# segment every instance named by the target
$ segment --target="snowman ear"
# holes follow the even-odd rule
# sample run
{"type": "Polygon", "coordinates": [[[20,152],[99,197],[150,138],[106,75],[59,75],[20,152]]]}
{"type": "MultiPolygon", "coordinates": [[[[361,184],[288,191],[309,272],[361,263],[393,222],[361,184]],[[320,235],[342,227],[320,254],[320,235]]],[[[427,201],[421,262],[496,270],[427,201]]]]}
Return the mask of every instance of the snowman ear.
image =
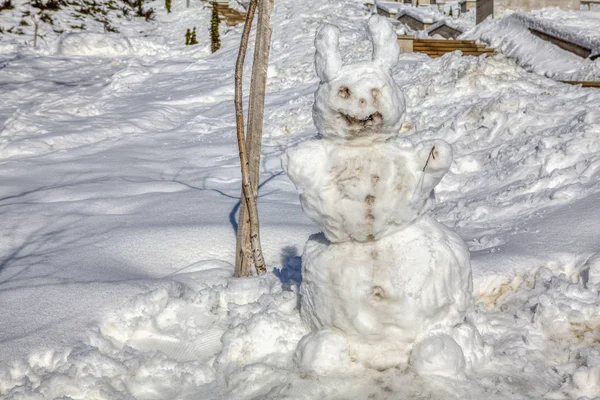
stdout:
{"type": "Polygon", "coordinates": [[[329,24],[324,24],[319,29],[316,35],[315,40],[316,53],[315,58],[315,65],[316,71],[322,83],[330,81],[336,77],[342,66],[341,56],[339,52],[339,28],[329,24]]]}
{"type": "Polygon", "coordinates": [[[376,14],[369,18],[368,23],[368,31],[370,39],[373,45],[373,61],[380,61],[386,64],[390,68],[394,67],[397,64],[400,51],[397,39],[397,35],[394,31],[392,24],[385,18],[376,14]]]}

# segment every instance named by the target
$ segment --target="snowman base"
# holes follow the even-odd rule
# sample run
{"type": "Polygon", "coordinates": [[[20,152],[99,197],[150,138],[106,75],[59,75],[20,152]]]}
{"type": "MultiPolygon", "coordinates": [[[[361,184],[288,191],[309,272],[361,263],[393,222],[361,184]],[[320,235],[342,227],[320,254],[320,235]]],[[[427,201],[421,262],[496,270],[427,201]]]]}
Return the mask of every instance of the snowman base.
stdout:
{"type": "MultiPolygon", "coordinates": [[[[424,216],[397,232],[376,241],[331,243],[321,234],[312,236],[307,243],[303,256],[303,280],[300,290],[302,319],[314,332],[304,340],[303,348],[320,349],[324,355],[327,350],[349,352],[338,357],[341,361],[348,359],[370,368],[383,369],[405,365],[414,358],[417,372],[447,368],[456,370],[451,374],[459,375],[465,364],[465,356],[470,359],[471,349],[464,349],[450,336],[427,340],[423,346],[415,346],[416,350],[425,354],[439,348],[444,355],[430,366],[417,354],[411,356],[413,345],[437,332],[441,334],[451,333],[455,326],[464,326],[467,311],[472,307],[472,282],[468,251],[460,237],[430,217],[424,216]],[[326,331],[342,337],[344,342],[337,341],[318,331],[326,331]],[[320,343],[322,337],[335,345],[320,343]]],[[[302,366],[308,369],[320,359],[309,351],[305,352],[299,346],[296,356],[302,366]]]]}

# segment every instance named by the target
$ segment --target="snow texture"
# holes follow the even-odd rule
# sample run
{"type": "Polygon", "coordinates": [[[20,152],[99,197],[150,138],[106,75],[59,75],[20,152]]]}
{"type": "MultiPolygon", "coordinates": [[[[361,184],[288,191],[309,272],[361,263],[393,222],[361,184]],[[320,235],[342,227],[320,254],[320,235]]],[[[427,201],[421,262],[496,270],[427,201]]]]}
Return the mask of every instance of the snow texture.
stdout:
{"type": "MultiPolygon", "coordinates": [[[[43,24],[37,48],[31,48],[33,25],[22,26],[25,36],[14,33],[29,2],[12,0],[16,8],[0,12],[0,180],[0,398],[7,399],[311,399],[411,399],[520,400],[598,398],[599,392],[600,173],[600,91],[563,84],[528,71],[506,57],[465,57],[455,52],[439,58],[403,54],[391,73],[404,95],[406,109],[400,137],[411,144],[440,138],[453,146],[453,162],[437,187],[431,216],[458,233],[470,249],[475,307],[467,322],[446,332],[433,332],[423,351],[448,347],[446,334],[462,348],[465,364],[464,380],[432,375],[423,380],[411,369],[372,370],[344,356],[348,341],[338,334],[322,333],[323,340],[311,341],[299,311],[302,261],[300,254],[308,236],[320,230],[302,211],[296,189],[281,170],[280,155],[291,146],[315,136],[311,112],[319,81],[314,72],[314,36],[323,22],[340,26],[340,52],[346,65],[372,60],[372,47],[365,30],[368,11],[354,0],[280,0],[275,5],[265,113],[259,199],[262,245],[270,271],[266,276],[232,279],[240,182],[233,101],[233,72],[242,28],[220,26],[222,48],[211,56],[208,44],[210,10],[197,1],[174,0],[168,15],[161,0],[143,2],[155,10],[156,20],[109,18],[134,48],[133,54],[111,57],[57,55],[59,30],[83,22],[87,32],[103,34],[103,27],[88,16],[74,20],[67,7],[52,12],[54,26],[43,24]],[[199,46],[184,46],[185,30],[197,26],[199,46]],[[306,373],[308,364],[319,371],[306,373]],[[333,364],[338,369],[324,376],[333,364]]],[[[590,37],[600,34],[584,11],[575,14],[590,37]]],[[[441,357],[425,368],[443,370],[459,365],[441,357]]],[[[547,10],[538,19],[560,24],[559,11],[547,10]]],[[[247,57],[243,85],[249,88],[251,59],[247,57]]]]}

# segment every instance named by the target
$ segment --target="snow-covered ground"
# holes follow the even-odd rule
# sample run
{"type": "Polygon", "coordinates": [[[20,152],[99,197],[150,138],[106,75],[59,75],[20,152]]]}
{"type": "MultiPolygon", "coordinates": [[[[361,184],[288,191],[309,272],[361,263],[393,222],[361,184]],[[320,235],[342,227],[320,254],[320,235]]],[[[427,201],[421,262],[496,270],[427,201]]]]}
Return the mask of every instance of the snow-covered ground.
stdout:
{"type": "Polygon", "coordinates": [[[407,119],[400,134],[416,142],[440,137],[453,145],[456,160],[438,187],[434,216],[461,235],[471,250],[475,297],[479,304],[471,317],[484,339],[488,359],[482,368],[461,380],[419,378],[410,371],[359,369],[328,377],[300,372],[294,361],[295,346],[308,331],[299,318],[297,293],[303,244],[318,229],[302,214],[295,188],[282,172],[279,158],[286,147],[315,135],[310,112],[317,81],[313,66],[315,29],[324,21],[341,26],[341,47],[347,61],[369,59],[371,50],[365,31],[367,11],[360,1],[333,1],[276,1],[265,120],[265,135],[259,199],[263,247],[271,272],[263,277],[231,279],[240,182],[233,108],[233,71],[241,27],[224,32],[221,51],[207,57],[204,35],[199,46],[183,46],[183,34],[194,16],[197,29],[208,26],[208,12],[184,10],[184,1],[174,1],[171,15],[157,5],[156,20],[129,29],[124,21],[119,39],[86,35],[70,42],[72,52],[59,52],[60,38],[35,52],[13,37],[1,36],[0,73],[0,397],[10,399],[137,399],[368,398],[563,399],[600,396],[600,146],[600,91],[565,85],[526,71],[502,55],[491,58],[460,57],[456,52],[434,60],[404,56],[393,72],[407,99],[407,119]],[[141,51],[114,53],[126,41],[141,51]],[[101,48],[88,44],[101,39],[108,44],[101,48]]]}

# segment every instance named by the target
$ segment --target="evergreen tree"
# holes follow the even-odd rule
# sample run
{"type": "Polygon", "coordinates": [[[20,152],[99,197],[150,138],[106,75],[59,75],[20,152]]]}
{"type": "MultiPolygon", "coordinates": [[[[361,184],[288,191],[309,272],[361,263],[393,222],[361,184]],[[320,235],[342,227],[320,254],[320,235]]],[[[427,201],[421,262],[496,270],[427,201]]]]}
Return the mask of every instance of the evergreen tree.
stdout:
{"type": "Polygon", "coordinates": [[[186,41],[185,43],[186,45],[190,45],[191,36],[191,32],[189,28],[186,31],[185,37],[186,41]]]}
{"type": "Polygon", "coordinates": [[[165,0],[165,7],[168,13],[172,12],[171,11],[171,8],[172,0],[165,0]]]}
{"type": "Polygon", "coordinates": [[[212,6],[211,29],[210,33],[211,37],[211,50],[214,54],[220,47],[219,23],[218,11],[216,2],[212,2],[212,6]]]}
{"type": "Polygon", "coordinates": [[[190,43],[188,44],[193,45],[198,44],[198,42],[196,36],[196,27],[194,27],[191,34],[190,43]]]}

